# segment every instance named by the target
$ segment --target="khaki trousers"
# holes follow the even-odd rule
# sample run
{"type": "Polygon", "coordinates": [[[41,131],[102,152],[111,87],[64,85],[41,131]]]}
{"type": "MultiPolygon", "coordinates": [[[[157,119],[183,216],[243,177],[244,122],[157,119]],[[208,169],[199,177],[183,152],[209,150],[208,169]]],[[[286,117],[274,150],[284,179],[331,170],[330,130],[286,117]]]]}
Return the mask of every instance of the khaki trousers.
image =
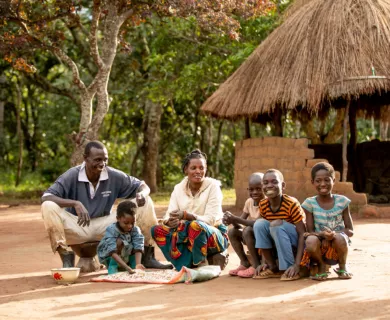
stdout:
{"type": "MultiPolygon", "coordinates": [[[[53,253],[60,247],[66,249],[68,245],[73,245],[87,242],[100,241],[104,235],[107,227],[116,221],[116,211],[107,216],[91,219],[90,226],[82,227],[77,224],[78,217],[72,214],[60,207],[55,203],[51,201],[44,201],[41,206],[41,212],[45,227],[48,233],[53,253]]],[[[145,206],[136,208],[136,224],[140,229],[145,238],[145,246],[155,244],[151,236],[151,227],[158,224],[152,199],[147,196],[145,206]]]]}

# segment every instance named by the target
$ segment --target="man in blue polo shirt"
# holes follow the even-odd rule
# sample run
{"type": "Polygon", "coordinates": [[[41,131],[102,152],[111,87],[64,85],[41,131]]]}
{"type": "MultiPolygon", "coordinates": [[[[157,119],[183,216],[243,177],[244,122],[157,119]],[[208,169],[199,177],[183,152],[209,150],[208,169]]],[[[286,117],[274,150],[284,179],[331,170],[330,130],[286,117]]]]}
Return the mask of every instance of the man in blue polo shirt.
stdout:
{"type": "Polygon", "coordinates": [[[165,269],[173,266],[162,264],[154,258],[154,244],[150,232],[151,227],[157,224],[153,203],[149,195],[151,189],[143,182],[107,165],[108,155],[106,147],[100,141],[91,141],[86,146],[84,152],[84,163],[70,169],[60,176],[55,182],[43,195],[41,209],[45,227],[48,232],[53,252],[58,252],[63,262],[63,267],[74,267],[75,256],[68,246],[87,242],[100,241],[109,225],[116,221],[116,213],[111,211],[114,201],[119,198],[134,199],[137,205],[136,223],[140,228],[145,238],[145,247],[143,261],[144,267],[165,269]]]}

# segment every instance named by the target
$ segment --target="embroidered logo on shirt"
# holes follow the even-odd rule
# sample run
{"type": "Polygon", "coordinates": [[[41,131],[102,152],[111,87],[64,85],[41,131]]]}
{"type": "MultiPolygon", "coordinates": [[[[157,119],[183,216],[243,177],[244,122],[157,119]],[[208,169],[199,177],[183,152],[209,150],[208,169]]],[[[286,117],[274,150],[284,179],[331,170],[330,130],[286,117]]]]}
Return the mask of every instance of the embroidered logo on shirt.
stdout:
{"type": "Polygon", "coordinates": [[[102,193],[101,191],[102,197],[109,197],[111,193],[111,191],[103,191],[102,193]]]}

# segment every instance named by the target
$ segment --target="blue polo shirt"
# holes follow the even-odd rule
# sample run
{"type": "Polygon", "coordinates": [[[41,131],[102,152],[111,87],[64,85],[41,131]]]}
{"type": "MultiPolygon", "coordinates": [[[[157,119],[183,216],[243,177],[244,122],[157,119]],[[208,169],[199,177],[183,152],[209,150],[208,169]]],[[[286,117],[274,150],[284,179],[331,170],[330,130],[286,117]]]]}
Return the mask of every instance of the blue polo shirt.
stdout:
{"type": "MultiPolygon", "coordinates": [[[[84,169],[83,164],[70,169],[59,177],[52,186],[49,187],[45,192],[45,194],[51,194],[64,199],[77,200],[81,202],[88,211],[90,218],[96,218],[105,216],[110,214],[113,205],[116,199],[121,198],[134,198],[142,181],[134,177],[128,175],[121,171],[107,166],[106,168],[108,179],[100,180],[94,195],[91,195],[90,184],[88,181],[80,181],[79,176],[80,170],[84,169]]],[[[67,211],[75,215],[77,215],[74,208],[66,208],[67,211]]]]}

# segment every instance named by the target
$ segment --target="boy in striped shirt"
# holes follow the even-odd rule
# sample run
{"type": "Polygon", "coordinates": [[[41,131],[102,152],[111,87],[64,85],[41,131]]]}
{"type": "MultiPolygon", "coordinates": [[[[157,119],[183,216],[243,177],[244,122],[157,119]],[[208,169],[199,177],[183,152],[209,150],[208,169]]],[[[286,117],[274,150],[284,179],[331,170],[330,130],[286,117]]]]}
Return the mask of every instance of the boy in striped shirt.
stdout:
{"type": "Polygon", "coordinates": [[[259,205],[260,216],[263,218],[256,221],[253,227],[256,241],[256,248],[262,249],[262,255],[267,263],[258,267],[254,278],[259,279],[273,278],[280,277],[281,280],[287,281],[299,279],[299,269],[304,247],[304,234],[306,230],[304,223],[304,213],[297,199],[284,194],[285,182],[282,174],[279,170],[273,169],[268,169],[264,175],[263,180],[263,190],[267,198],[261,201],[259,205]],[[278,268],[272,252],[276,248],[279,264],[278,268]],[[296,249],[296,254],[294,259],[293,247],[296,249]]]}

